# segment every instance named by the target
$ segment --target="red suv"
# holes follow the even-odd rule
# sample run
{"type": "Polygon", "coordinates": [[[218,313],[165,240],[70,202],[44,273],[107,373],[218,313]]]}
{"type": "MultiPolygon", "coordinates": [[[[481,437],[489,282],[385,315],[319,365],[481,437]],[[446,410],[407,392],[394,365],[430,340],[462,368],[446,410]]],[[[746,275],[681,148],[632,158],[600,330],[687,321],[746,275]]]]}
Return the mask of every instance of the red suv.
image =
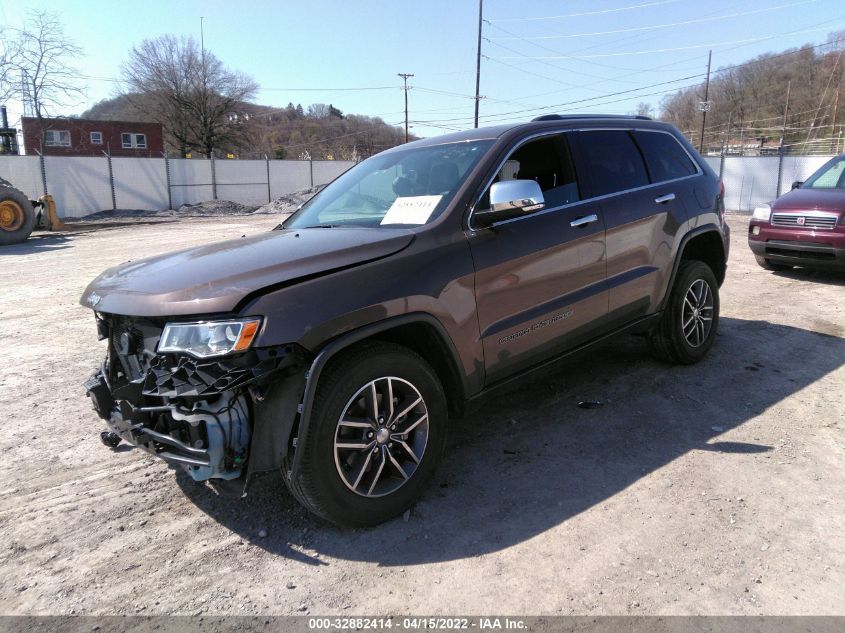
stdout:
{"type": "Polygon", "coordinates": [[[821,167],[805,182],[795,182],[791,191],[770,204],[759,206],[754,210],[749,227],[749,245],[760,265],[769,270],[785,270],[797,266],[845,271],[845,154],[834,158],[821,167]]]}

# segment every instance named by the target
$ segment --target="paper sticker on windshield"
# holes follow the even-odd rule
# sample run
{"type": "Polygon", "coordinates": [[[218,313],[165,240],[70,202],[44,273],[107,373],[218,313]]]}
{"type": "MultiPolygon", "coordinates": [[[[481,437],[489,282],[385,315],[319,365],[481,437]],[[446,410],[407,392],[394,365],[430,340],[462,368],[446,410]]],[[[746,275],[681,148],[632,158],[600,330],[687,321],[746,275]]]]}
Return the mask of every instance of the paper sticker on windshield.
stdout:
{"type": "Polygon", "coordinates": [[[381,221],[380,225],[391,224],[403,224],[420,225],[425,224],[442,198],[441,194],[424,196],[400,197],[396,199],[381,221]]]}

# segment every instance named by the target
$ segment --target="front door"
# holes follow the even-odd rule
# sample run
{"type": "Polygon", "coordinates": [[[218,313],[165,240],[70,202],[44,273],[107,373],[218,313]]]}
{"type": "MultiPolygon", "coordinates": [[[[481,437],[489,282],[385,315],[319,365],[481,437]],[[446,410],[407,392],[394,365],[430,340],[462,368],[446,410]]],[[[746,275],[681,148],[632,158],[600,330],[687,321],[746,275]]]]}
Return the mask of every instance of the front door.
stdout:
{"type": "MultiPolygon", "coordinates": [[[[605,230],[600,205],[580,200],[579,187],[565,132],[527,141],[516,148],[502,165],[494,181],[511,178],[536,180],[540,185],[545,197],[545,209],[534,214],[496,224],[492,227],[467,231],[476,270],[475,286],[479,324],[484,351],[488,384],[592,338],[607,314],[608,296],[605,287],[605,230]]],[[[489,190],[481,198],[475,209],[486,208],[489,190]]]]}

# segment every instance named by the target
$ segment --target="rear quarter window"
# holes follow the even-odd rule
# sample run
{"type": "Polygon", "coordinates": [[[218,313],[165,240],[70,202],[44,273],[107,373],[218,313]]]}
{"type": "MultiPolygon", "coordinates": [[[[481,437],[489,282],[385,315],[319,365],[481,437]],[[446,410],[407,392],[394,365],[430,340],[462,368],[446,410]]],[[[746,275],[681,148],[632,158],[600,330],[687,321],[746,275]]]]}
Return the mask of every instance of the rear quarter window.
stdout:
{"type": "Polygon", "coordinates": [[[636,131],[633,135],[643,154],[653,183],[677,179],[696,174],[698,170],[686,151],[672,135],[660,132],[636,131]]]}

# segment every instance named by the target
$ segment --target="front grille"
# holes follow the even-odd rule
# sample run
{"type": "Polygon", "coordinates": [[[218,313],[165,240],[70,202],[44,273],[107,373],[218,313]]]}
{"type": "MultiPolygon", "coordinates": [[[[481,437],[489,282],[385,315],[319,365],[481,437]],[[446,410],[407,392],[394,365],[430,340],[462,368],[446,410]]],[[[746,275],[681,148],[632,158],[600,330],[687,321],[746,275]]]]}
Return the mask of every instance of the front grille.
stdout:
{"type": "Polygon", "coordinates": [[[835,259],[835,255],[831,250],[830,252],[818,250],[812,251],[805,251],[771,247],[766,247],[766,254],[773,255],[777,255],[794,258],[817,260],[831,260],[835,259]]]}
{"type": "Polygon", "coordinates": [[[773,226],[778,226],[832,230],[836,227],[838,216],[830,214],[815,214],[789,213],[773,213],[771,222],[773,226]]]}

